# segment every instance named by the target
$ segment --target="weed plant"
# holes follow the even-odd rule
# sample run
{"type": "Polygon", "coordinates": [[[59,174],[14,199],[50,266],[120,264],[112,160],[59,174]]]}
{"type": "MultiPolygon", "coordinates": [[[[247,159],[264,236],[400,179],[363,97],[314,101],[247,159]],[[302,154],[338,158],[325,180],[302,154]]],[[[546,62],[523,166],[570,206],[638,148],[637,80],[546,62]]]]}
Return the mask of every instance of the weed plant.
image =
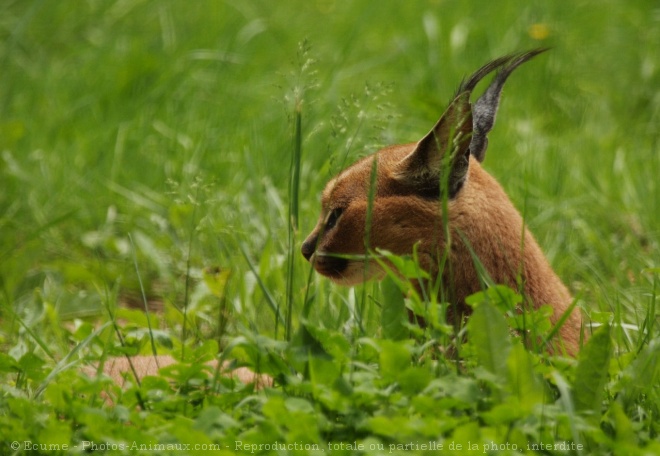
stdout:
{"type": "Polygon", "coordinates": [[[359,1],[270,2],[125,0],[113,2],[5,1],[0,10],[0,454],[254,454],[544,454],[660,454],[660,338],[657,306],[660,293],[660,133],[660,58],[653,43],[660,42],[660,13],[653,1],[577,1],[569,6],[545,2],[359,1]],[[522,316],[512,311],[523,297],[497,284],[469,299],[475,313],[458,333],[433,295],[419,297],[401,275],[417,280],[424,275],[415,260],[382,253],[400,271],[381,282],[344,290],[315,275],[298,252],[302,234],[316,222],[319,192],[330,177],[356,159],[385,145],[419,140],[436,120],[461,78],[493,57],[541,45],[554,48],[508,82],[485,166],[504,186],[585,314],[589,338],[577,359],[546,355],[542,342],[553,334],[546,307],[522,316]],[[139,381],[128,373],[126,387],[86,373],[115,356],[169,354],[179,362],[139,381]],[[221,375],[204,363],[217,358],[273,376],[275,386],[259,390],[221,375]],[[427,320],[425,330],[407,322],[406,307],[427,320]],[[521,328],[534,328],[533,337],[523,340],[521,328]]]}

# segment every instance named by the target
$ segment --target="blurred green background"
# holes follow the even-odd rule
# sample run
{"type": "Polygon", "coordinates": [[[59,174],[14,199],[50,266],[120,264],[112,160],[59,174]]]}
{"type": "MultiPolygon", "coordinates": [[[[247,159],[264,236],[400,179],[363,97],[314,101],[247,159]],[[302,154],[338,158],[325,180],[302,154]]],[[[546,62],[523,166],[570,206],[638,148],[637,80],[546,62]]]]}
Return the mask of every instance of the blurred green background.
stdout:
{"type": "MultiPolygon", "coordinates": [[[[148,300],[180,308],[187,298],[186,277],[192,278],[190,304],[222,294],[243,319],[257,325],[269,311],[263,289],[257,285],[250,264],[278,303],[285,294],[285,268],[288,237],[287,215],[294,103],[302,98],[303,145],[299,244],[318,217],[318,194],[327,180],[345,163],[387,144],[416,141],[434,124],[462,78],[491,59],[516,51],[547,45],[553,49],[518,70],[508,81],[484,166],[496,176],[521,211],[558,272],[587,309],[622,312],[625,321],[637,322],[639,308],[647,304],[653,277],[646,269],[659,266],[660,220],[660,134],[660,7],[656,1],[415,1],[176,1],[172,0],[54,1],[5,0],[0,3],[0,315],[0,343],[9,344],[16,326],[7,323],[15,312],[28,323],[52,308],[60,318],[102,314],[104,303],[141,301],[138,277],[143,280],[148,300]],[[203,271],[208,267],[231,271],[231,280],[220,294],[203,271]]],[[[318,307],[349,295],[314,277],[318,307]]],[[[310,269],[298,255],[297,307],[310,269]]]]}

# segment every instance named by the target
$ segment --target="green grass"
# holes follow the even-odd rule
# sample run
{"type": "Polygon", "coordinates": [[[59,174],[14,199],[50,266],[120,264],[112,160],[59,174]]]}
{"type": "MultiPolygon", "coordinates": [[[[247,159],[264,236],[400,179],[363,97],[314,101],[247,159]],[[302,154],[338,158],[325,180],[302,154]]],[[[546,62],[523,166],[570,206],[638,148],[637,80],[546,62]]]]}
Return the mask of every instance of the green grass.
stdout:
{"type": "MultiPolygon", "coordinates": [[[[11,441],[79,445],[83,442],[216,443],[233,455],[236,443],[317,443],[340,454],[357,453],[340,447],[358,442],[371,454],[426,452],[405,443],[443,442],[445,454],[462,454],[468,444],[514,444],[530,455],[529,443],[580,443],[583,451],[546,450],[544,454],[651,454],[660,451],[660,381],[657,303],[660,292],[660,71],[660,11],[653,1],[554,2],[358,1],[273,2],[128,0],[113,2],[4,1],[0,7],[0,439],[0,454],[12,454],[11,441]],[[437,120],[462,77],[501,54],[546,45],[553,49],[517,71],[508,81],[485,163],[517,205],[556,269],[598,330],[577,363],[525,351],[515,337],[488,337],[507,333],[507,298],[475,297],[477,318],[465,330],[480,335],[460,348],[465,360],[460,366],[437,355],[437,347],[450,338],[440,316],[426,331],[408,327],[392,312],[403,304],[391,296],[398,284],[368,284],[353,290],[340,289],[311,273],[298,248],[318,216],[320,191],[332,175],[356,159],[385,145],[419,140],[437,120]],[[79,374],[82,364],[126,353],[152,353],[152,345],[185,361],[183,366],[125,391],[79,374]],[[199,363],[219,354],[276,377],[277,387],[258,393],[225,379],[209,381],[199,363]],[[109,389],[117,399],[113,408],[105,405],[100,391],[109,389]]],[[[499,446],[491,454],[518,454],[499,446]]],[[[129,449],[108,454],[137,454],[129,449]]],[[[543,329],[544,315],[534,316],[543,329]]]]}

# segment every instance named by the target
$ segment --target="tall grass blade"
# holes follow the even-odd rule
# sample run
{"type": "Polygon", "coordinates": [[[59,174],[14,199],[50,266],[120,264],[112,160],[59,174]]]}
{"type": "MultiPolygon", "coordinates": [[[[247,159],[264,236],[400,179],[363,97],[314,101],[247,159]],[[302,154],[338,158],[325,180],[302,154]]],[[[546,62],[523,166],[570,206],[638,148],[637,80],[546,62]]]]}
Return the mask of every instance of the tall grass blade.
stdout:
{"type": "Polygon", "coordinates": [[[266,301],[276,317],[276,321],[283,325],[285,324],[285,320],[281,313],[278,305],[255,267],[253,263],[250,259],[248,253],[243,245],[239,243],[239,248],[251,271],[254,275],[260,288],[264,294],[266,301]]]}
{"type": "Polygon", "coordinates": [[[641,332],[642,337],[639,338],[637,352],[640,353],[645,345],[654,337],[655,332],[660,326],[656,314],[657,298],[659,290],[658,289],[658,278],[660,275],[660,268],[650,268],[645,271],[653,274],[651,295],[649,304],[645,318],[641,326],[641,332]]]}
{"type": "Polygon", "coordinates": [[[142,300],[148,327],[150,342],[153,356],[157,359],[157,350],[155,344],[155,340],[151,323],[151,319],[146,294],[143,283],[138,264],[136,250],[132,235],[129,232],[128,236],[131,246],[133,257],[133,261],[140,288],[142,300]]]}
{"type": "Polygon", "coordinates": [[[560,329],[571,315],[573,311],[577,305],[578,300],[574,299],[567,309],[563,313],[554,325],[548,334],[544,338],[543,345],[547,345],[550,344],[554,336],[558,334],[560,329]]]}
{"type": "Polygon", "coordinates": [[[290,168],[289,198],[288,249],[288,260],[286,290],[286,306],[285,339],[290,342],[292,334],[292,321],[294,301],[293,294],[295,271],[296,244],[298,225],[300,172],[302,149],[302,100],[298,100],[294,109],[294,135],[293,151],[290,168]]]}
{"type": "Polygon", "coordinates": [[[290,168],[290,211],[289,215],[290,219],[290,227],[295,233],[298,229],[299,207],[300,168],[301,167],[302,147],[302,100],[295,105],[294,120],[294,136],[293,153],[290,168]]]}
{"type": "Polygon", "coordinates": [[[187,338],[187,333],[188,325],[187,314],[189,301],[190,283],[190,273],[192,248],[195,230],[195,224],[199,193],[201,185],[200,182],[196,182],[196,194],[193,203],[193,208],[191,216],[191,221],[189,237],[188,241],[186,259],[186,269],[184,295],[183,310],[182,336],[181,353],[181,359],[185,359],[185,342],[187,338]]]}
{"type": "MultiPolygon", "coordinates": [[[[372,226],[374,199],[375,201],[377,190],[377,184],[378,162],[377,156],[373,157],[370,175],[370,182],[367,202],[365,228],[364,236],[363,240],[365,249],[364,269],[363,272],[365,282],[369,277],[370,259],[372,255],[370,244],[372,226]]],[[[364,333],[364,326],[363,321],[365,308],[367,300],[367,286],[362,287],[362,295],[356,307],[356,321],[361,333],[364,333]]]]}
{"type": "MultiPolygon", "coordinates": [[[[370,176],[370,182],[367,203],[366,217],[364,239],[365,252],[370,252],[370,238],[372,226],[373,208],[377,190],[378,164],[377,156],[376,155],[372,161],[370,176]]],[[[368,253],[365,261],[368,261],[369,257],[368,253]]],[[[365,269],[365,275],[366,273],[366,267],[365,269]]]]}

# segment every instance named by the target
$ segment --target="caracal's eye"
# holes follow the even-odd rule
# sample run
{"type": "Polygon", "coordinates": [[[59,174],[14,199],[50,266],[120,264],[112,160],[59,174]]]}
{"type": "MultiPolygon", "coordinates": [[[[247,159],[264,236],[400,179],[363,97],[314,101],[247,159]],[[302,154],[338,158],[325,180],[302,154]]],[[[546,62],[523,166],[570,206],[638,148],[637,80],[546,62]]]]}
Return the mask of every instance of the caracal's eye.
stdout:
{"type": "Polygon", "coordinates": [[[343,208],[334,208],[330,213],[327,219],[325,229],[328,230],[332,229],[336,224],[338,220],[343,212],[343,208]]]}

